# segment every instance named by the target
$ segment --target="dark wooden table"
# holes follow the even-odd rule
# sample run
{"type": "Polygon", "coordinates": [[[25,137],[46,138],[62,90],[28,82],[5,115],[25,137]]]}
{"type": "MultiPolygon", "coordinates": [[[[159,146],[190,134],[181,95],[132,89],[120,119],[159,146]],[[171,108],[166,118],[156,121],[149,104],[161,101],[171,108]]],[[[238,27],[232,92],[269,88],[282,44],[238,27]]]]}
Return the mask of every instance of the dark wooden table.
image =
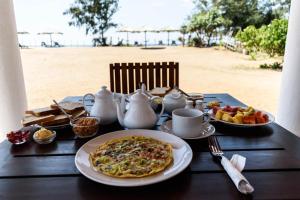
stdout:
{"type": "MultiPolygon", "coordinates": [[[[251,195],[243,195],[238,192],[228,176],[217,161],[213,159],[208,150],[207,140],[189,141],[194,153],[193,161],[187,169],[175,177],[163,182],[149,186],[126,188],[107,186],[91,181],[80,174],[74,165],[74,157],[76,152],[88,139],[77,139],[70,129],[57,132],[57,139],[54,143],[47,145],[39,145],[32,142],[19,146],[14,146],[5,141],[0,144],[0,199],[41,199],[45,200],[74,199],[163,199],[300,199],[300,139],[275,123],[265,127],[253,128],[236,128],[215,124],[216,132],[221,146],[227,157],[237,153],[246,157],[247,162],[243,173],[254,187],[256,191],[251,195]]],[[[227,94],[210,94],[205,96],[205,101],[218,100],[223,104],[236,105],[244,105],[240,102],[227,94]]],[[[102,127],[98,135],[121,129],[117,123],[106,127],[102,127]]],[[[158,122],[157,126],[169,118],[165,116],[158,122]]],[[[74,97],[69,99],[75,100],[79,98],[74,97]]]]}

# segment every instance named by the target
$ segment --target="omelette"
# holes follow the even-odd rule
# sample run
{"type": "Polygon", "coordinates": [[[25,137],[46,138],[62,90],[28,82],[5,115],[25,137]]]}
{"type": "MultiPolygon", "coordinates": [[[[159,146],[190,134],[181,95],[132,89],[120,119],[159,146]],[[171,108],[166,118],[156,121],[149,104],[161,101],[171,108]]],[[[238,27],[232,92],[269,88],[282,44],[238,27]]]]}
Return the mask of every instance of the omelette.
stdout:
{"type": "Polygon", "coordinates": [[[126,178],[133,177],[131,178],[143,177],[155,174],[162,171],[168,167],[173,162],[173,158],[172,147],[171,145],[149,137],[139,136],[125,136],[125,137],[113,139],[105,143],[100,145],[95,151],[90,153],[89,158],[92,168],[97,171],[109,176],[122,178],[126,178]]]}

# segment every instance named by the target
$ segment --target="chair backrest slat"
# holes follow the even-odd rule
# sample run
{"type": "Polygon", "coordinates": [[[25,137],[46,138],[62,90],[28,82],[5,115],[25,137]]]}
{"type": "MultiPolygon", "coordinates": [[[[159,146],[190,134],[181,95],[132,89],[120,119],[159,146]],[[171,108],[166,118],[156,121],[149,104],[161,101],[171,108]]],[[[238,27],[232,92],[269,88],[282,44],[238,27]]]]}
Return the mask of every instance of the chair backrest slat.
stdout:
{"type": "Polygon", "coordinates": [[[147,90],[148,88],[148,82],[147,78],[148,80],[147,71],[147,63],[142,63],[142,68],[141,66],[142,70],[142,81],[140,82],[143,82],[146,86],[147,90]]]}
{"type": "Polygon", "coordinates": [[[114,64],[110,64],[110,85],[111,91],[115,91],[115,85],[114,70],[114,64]]]}
{"type": "Polygon", "coordinates": [[[161,72],[160,74],[161,68],[161,63],[160,62],[156,62],[154,67],[155,69],[155,75],[156,83],[156,87],[161,87],[161,83],[160,85],[161,79],[161,72]]]}
{"type": "Polygon", "coordinates": [[[127,63],[123,63],[121,64],[122,78],[122,93],[126,94],[128,93],[127,88],[127,63]]]}
{"type": "Polygon", "coordinates": [[[167,87],[167,71],[168,63],[166,62],[162,62],[162,87],[167,87]]]}
{"type": "Polygon", "coordinates": [[[139,63],[135,63],[134,70],[135,68],[135,89],[139,88],[140,80],[140,74],[141,64],[139,63]]]}
{"type": "Polygon", "coordinates": [[[151,89],[154,88],[154,63],[150,62],[148,65],[148,67],[149,71],[148,69],[149,75],[149,87],[147,88],[151,89]]]}
{"type": "Polygon", "coordinates": [[[170,63],[169,70],[169,87],[173,88],[175,83],[174,78],[175,77],[174,74],[174,63],[170,63]]]}
{"type": "Polygon", "coordinates": [[[115,74],[115,92],[120,93],[121,93],[121,86],[120,71],[121,67],[120,69],[120,63],[116,63],[115,66],[114,70],[115,74]]]}
{"type": "Polygon", "coordinates": [[[177,87],[179,87],[179,63],[175,63],[175,68],[174,66],[175,72],[175,82],[177,87]]]}
{"type": "Polygon", "coordinates": [[[119,93],[124,93],[126,94],[134,92],[136,89],[140,88],[140,82],[145,83],[148,90],[150,90],[156,87],[171,87],[171,88],[175,85],[179,86],[179,62],[161,62],[163,63],[157,62],[151,62],[149,63],[118,63],[110,64],[110,83],[111,91],[119,93]]]}
{"type": "Polygon", "coordinates": [[[134,92],[135,88],[134,81],[134,64],[132,63],[128,63],[128,73],[129,89],[129,93],[130,93],[134,92]]]}

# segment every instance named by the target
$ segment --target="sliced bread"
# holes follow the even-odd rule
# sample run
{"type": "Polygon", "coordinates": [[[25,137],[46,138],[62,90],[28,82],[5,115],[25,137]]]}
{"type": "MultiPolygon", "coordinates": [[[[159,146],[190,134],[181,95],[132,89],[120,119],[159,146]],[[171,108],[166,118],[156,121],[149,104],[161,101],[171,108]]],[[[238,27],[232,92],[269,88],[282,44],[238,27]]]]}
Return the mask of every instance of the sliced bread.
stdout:
{"type": "MultiPolygon", "coordinates": [[[[60,102],[59,105],[69,114],[71,114],[79,110],[82,110],[84,108],[82,103],[76,102],[60,102]]],[[[56,104],[52,104],[50,107],[54,109],[58,109],[57,105],[56,104]]]]}
{"type": "Polygon", "coordinates": [[[37,116],[27,114],[22,120],[22,122],[23,126],[27,126],[35,124],[41,124],[43,122],[50,121],[54,119],[55,117],[55,115],[49,115],[37,117],[37,116]]]}
{"type": "Polygon", "coordinates": [[[62,114],[60,115],[55,116],[55,118],[49,121],[41,122],[41,125],[44,126],[52,126],[56,125],[67,124],[69,123],[69,119],[66,115],[62,114]]]}
{"type": "Polygon", "coordinates": [[[39,116],[37,117],[41,116],[50,115],[50,114],[55,115],[60,113],[60,110],[57,108],[45,107],[43,108],[39,108],[31,110],[26,111],[25,113],[27,114],[31,114],[35,116],[39,116]]]}

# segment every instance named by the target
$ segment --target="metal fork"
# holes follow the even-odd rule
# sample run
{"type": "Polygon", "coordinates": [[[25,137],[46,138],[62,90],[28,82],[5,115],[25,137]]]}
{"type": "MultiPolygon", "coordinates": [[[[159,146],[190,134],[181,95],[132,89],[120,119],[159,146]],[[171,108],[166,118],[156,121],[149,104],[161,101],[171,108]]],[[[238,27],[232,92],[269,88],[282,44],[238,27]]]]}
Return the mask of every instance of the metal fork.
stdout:
{"type": "Polygon", "coordinates": [[[208,139],[209,146],[210,152],[211,150],[212,155],[217,157],[222,158],[223,154],[224,154],[223,151],[222,151],[218,141],[216,137],[217,136],[210,136],[208,139]]]}
{"type": "Polygon", "coordinates": [[[240,172],[237,168],[235,168],[229,160],[224,156],[222,155],[224,154],[220,146],[216,136],[211,136],[208,138],[209,148],[213,156],[219,158],[221,164],[240,192],[246,194],[252,193],[254,190],[250,183],[247,180],[240,172]]]}

